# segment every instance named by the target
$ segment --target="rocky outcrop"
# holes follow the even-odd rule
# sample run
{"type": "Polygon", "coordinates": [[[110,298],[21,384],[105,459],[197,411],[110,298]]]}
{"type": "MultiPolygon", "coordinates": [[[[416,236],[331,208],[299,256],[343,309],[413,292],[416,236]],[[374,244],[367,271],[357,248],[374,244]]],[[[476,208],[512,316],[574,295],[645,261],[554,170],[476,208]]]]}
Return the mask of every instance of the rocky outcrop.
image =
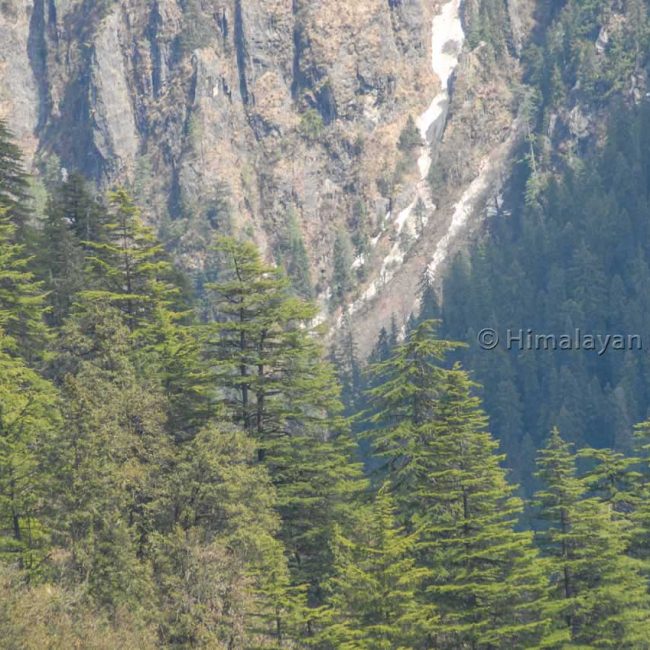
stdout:
{"type": "MultiPolygon", "coordinates": [[[[160,224],[183,265],[198,274],[204,272],[213,231],[244,232],[278,260],[289,229],[297,227],[310,254],[310,275],[326,315],[335,323],[341,312],[328,313],[335,233],[347,229],[364,252],[353,264],[359,287],[349,298],[368,297],[358,315],[367,343],[394,312],[405,318],[415,306],[418,276],[430,265],[439,244],[454,223],[454,207],[480,178],[481,188],[467,209],[480,212],[487,166],[492,170],[502,165],[518,107],[513,90],[519,75],[514,51],[506,67],[478,43],[460,52],[444,42],[432,67],[431,25],[435,15],[472,13],[472,2],[425,0],[157,0],[4,0],[0,5],[0,112],[8,119],[34,169],[57,166],[84,171],[103,189],[122,182],[132,187],[151,222],[160,224]],[[434,149],[405,153],[397,144],[410,115],[415,119],[434,149]],[[441,61],[459,61],[458,68],[441,74],[441,61]],[[419,217],[418,196],[429,214],[419,217]]],[[[532,21],[530,0],[508,1],[513,47],[518,49],[532,21]]]]}
{"type": "Polygon", "coordinates": [[[39,59],[37,39],[31,36],[30,28],[37,29],[33,3],[28,0],[3,2],[0,7],[0,114],[8,118],[10,125],[20,144],[28,156],[33,156],[37,146],[36,127],[38,126],[40,101],[34,67],[39,71],[38,63],[32,64],[35,54],[39,59]]]}
{"type": "Polygon", "coordinates": [[[178,252],[188,267],[201,269],[204,247],[213,227],[247,229],[263,247],[274,247],[290,211],[295,214],[308,248],[314,249],[312,275],[326,285],[331,271],[331,251],[336,228],[357,226],[348,222],[355,202],[362,201],[372,231],[390,191],[377,185],[398,160],[397,139],[408,115],[419,113],[433,79],[426,58],[429,20],[435,4],[425,0],[388,3],[382,0],[316,2],[312,0],[156,0],[148,4],[129,0],[6,0],[0,4],[0,64],[2,71],[0,107],[36,169],[45,164],[83,170],[103,188],[118,183],[132,184],[143,197],[152,222],[171,222],[178,252]]]}

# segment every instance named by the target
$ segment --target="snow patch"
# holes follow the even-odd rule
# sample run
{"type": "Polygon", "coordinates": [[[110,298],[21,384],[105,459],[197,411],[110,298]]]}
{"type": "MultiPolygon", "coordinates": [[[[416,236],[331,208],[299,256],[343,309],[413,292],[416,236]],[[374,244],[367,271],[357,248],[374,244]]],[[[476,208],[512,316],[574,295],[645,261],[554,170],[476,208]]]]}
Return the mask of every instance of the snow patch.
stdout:
{"type": "MultiPolygon", "coordinates": [[[[413,217],[418,217],[423,225],[428,224],[429,216],[436,208],[432,200],[428,180],[428,176],[432,165],[431,146],[442,138],[448,114],[450,100],[449,87],[451,78],[457,66],[465,37],[460,14],[461,0],[450,0],[441,6],[441,11],[432,20],[431,63],[433,72],[439,80],[441,88],[425,112],[417,118],[416,123],[424,144],[419,151],[417,161],[420,178],[413,201],[397,215],[394,223],[397,236],[397,240],[383,261],[378,277],[368,286],[362,296],[350,306],[350,313],[356,312],[368,301],[377,295],[381,287],[390,282],[403,262],[405,255],[399,237],[405,229],[417,240],[421,234],[421,230],[413,217]],[[424,215],[415,215],[415,208],[420,200],[425,209],[424,215]]],[[[371,242],[373,249],[377,245],[384,231],[383,229],[371,242]]],[[[451,238],[456,233],[451,231],[446,235],[448,241],[444,250],[446,255],[451,238]]]]}
{"type": "Polygon", "coordinates": [[[482,169],[478,176],[464,193],[459,202],[455,204],[452,219],[448,231],[439,241],[427,270],[430,279],[434,281],[441,265],[448,256],[450,245],[453,240],[465,226],[469,218],[475,209],[475,202],[490,186],[490,177],[488,165],[481,165],[482,169]]]}

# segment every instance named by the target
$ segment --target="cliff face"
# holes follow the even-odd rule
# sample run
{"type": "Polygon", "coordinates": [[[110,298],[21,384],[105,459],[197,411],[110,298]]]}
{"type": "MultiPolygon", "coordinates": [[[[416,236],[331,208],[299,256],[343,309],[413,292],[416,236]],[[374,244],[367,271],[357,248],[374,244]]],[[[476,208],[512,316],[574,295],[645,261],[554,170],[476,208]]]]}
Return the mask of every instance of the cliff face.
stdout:
{"type": "MultiPolygon", "coordinates": [[[[519,75],[516,57],[500,68],[478,45],[460,50],[460,42],[446,42],[444,30],[432,44],[432,20],[441,10],[456,12],[457,23],[470,21],[475,2],[420,0],[161,0],[145,3],[128,0],[3,0],[0,4],[0,114],[7,118],[32,167],[50,174],[78,168],[104,188],[122,182],[132,187],[151,221],[158,223],[188,269],[202,271],[213,230],[243,231],[276,258],[289,238],[303,239],[309,260],[308,272],[325,311],[329,308],[336,232],[350,232],[358,247],[349,301],[368,343],[393,312],[405,318],[415,305],[417,280],[444,243],[443,258],[463,241],[459,228],[445,244],[460,200],[468,215],[481,210],[489,196],[498,191],[498,182],[518,134],[515,118],[519,107],[514,92],[519,75]],[[423,150],[397,147],[408,118],[423,114],[434,97],[445,95],[430,55],[437,48],[454,59],[444,113],[424,135],[430,140],[434,197],[418,188],[423,150]],[[416,197],[424,199],[426,213],[418,225],[401,217],[406,208],[416,209],[416,197]]],[[[522,42],[530,22],[530,2],[509,2],[512,43],[522,42]]],[[[334,323],[341,312],[328,314],[334,323]]]]}

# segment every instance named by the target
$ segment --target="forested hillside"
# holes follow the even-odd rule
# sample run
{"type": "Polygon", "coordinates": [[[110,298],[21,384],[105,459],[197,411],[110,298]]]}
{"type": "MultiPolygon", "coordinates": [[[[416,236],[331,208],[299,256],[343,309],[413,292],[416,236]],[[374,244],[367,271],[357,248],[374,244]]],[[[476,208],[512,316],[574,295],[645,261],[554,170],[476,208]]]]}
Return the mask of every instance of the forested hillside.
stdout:
{"type": "Polygon", "coordinates": [[[503,204],[489,224],[487,235],[469,254],[458,256],[445,280],[441,315],[444,335],[469,342],[470,350],[461,356],[485,386],[485,401],[495,431],[519,479],[533,490],[532,469],[535,452],[552,426],[558,426],[573,442],[629,452],[633,445],[632,425],[648,416],[649,392],[647,352],[620,350],[601,355],[587,351],[481,351],[475,340],[481,328],[494,328],[504,337],[507,329],[573,335],[576,330],[595,335],[638,335],[648,346],[648,284],[650,249],[648,236],[650,104],[645,89],[650,46],[646,3],[633,0],[621,3],[593,1],[552,4],[539,10],[540,28],[525,52],[526,82],[532,94],[529,115],[530,133],[503,204]]]}
{"type": "MultiPolygon", "coordinates": [[[[534,477],[535,454],[554,425],[579,446],[611,447],[627,454],[634,448],[633,425],[649,417],[650,391],[647,349],[650,343],[648,289],[650,254],[648,219],[650,191],[650,97],[646,91],[650,48],[647,3],[595,1],[539,4],[536,15],[537,27],[523,48],[522,116],[526,122],[527,137],[520,146],[503,192],[488,205],[484,228],[474,242],[454,257],[440,282],[424,273],[420,283],[423,296],[422,313],[405,324],[407,330],[421,319],[441,318],[440,335],[469,345],[452,356],[474,372],[493,428],[515,477],[529,496],[538,486],[534,477]],[[644,350],[542,350],[505,349],[508,332],[541,335],[637,336],[644,350]],[[499,333],[501,344],[492,350],[482,350],[476,337],[487,327],[499,333]]],[[[507,37],[511,25],[499,2],[484,2],[481,32],[468,38],[481,41],[504,66],[514,45],[507,37]]],[[[391,338],[386,328],[375,346],[375,357],[398,340],[404,323],[395,321],[391,338]]],[[[430,178],[434,194],[448,170],[434,167],[430,178]]],[[[348,366],[350,354],[339,354],[348,366]]],[[[365,382],[358,378],[357,393],[365,382]]]]}
{"type": "Polygon", "coordinates": [[[213,242],[214,278],[197,293],[178,271],[124,189],[97,197],[76,174],[52,184],[43,215],[35,212],[19,152],[2,126],[0,148],[0,648],[438,648],[449,649],[605,647],[645,648],[650,637],[647,540],[650,535],[650,423],[638,425],[629,457],[608,450],[574,450],[555,429],[537,458],[539,489],[530,504],[532,528],[522,527],[523,503],[510,479],[469,374],[447,360],[460,345],[437,337],[435,321],[422,320],[401,343],[387,341],[369,370],[364,412],[344,418],[339,385],[312,323],[317,309],[298,295],[282,271],[266,264],[252,244],[221,236],[213,242]],[[376,471],[365,474],[351,425],[364,430],[362,445],[371,450],[376,471]]]}
{"type": "Polygon", "coordinates": [[[305,2],[190,0],[22,3],[10,0],[0,8],[0,650],[262,649],[371,650],[650,649],[650,94],[648,88],[650,29],[647,0],[496,0],[305,2]],[[529,349],[507,344],[508,332],[551,335],[636,336],[644,349],[529,349]],[[479,332],[489,327],[501,339],[482,348],[479,332]]]}

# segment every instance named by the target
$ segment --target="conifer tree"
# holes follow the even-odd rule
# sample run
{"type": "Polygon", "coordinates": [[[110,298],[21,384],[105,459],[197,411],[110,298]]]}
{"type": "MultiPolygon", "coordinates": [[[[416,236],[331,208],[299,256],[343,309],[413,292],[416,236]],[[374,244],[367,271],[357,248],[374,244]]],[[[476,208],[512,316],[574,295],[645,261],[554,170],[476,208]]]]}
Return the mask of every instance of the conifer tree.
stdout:
{"type": "Polygon", "coordinates": [[[214,379],[224,390],[226,402],[234,418],[257,443],[259,461],[264,462],[278,493],[278,507],[282,520],[281,537],[287,547],[295,584],[308,584],[311,603],[318,603],[322,599],[321,584],[330,571],[332,560],[328,542],[334,524],[338,522],[345,529],[354,518],[354,502],[365,486],[359,466],[352,461],[353,446],[341,416],[341,406],[332,368],[326,362],[317,335],[309,327],[316,314],[316,308],[294,296],[280,271],[264,264],[254,246],[228,238],[218,238],[216,247],[223,260],[223,269],[218,281],[209,286],[217,322],[209,326],[206,346],[215,368],[214,379]]]}
{"type": "Polygon", "coordinates": [[[143,225],[139,211],[125,190],[119,190],[109,195],[111,207],[109,221],[103,226],[104,234],[99,233],[99,239],[86,242],[90,250],[87,258],[89,276],[94,279],[83,293],[84,300],[94,300],[115,305],[125,314],[129,328],[133,332],[143,323],[150,321],[153,308],[158,303],[172,302],[178,291],[170,282],[171,264],[164,254],[164,250],[151,229],[143,225]]]}
{"type": "Polygon", "coordinates": [[[630,554],[643,562],[647,574],[650,561],[650,421],[646,421],[634,426],[634,446],[635,456],[628,459],[627,471],[623,480],[625,486],[631,486],[631,498],[632,506],[629,515],[631,523],[630,546],[630,554]]]}
{"type": "Polygon", "coordinates": [[[546,578],[529,533],[515,531],[524,504],[514,495],[516,487],[508,483],[505,470],[501,466],[504,457],[498,453],[498,444],[487,431],[487,420],[481,409],[479,399],[471,394],[473,385],[464,371],[457,367],[446,372],[428,422],[422,429],[419,445],[412,451],[411,468],[414,501],[420,504],[414,518],[420,529],[419,560],[429,571],[425,585],[426,601],[433,605],[439,616],[430,633],[435,648],[475,648],[530,647],[542,641],[547,635],[550,619],[542,613],[546,595],[546,578]]]}
{"type": "Polygon", "coordinates": [[[57,397],[52,386],[29,367],[27,361],[40,360],[44,345],[48,340],[48,332],[43,321],[43,296],[28,267],[30,260],[23,255],[23,246],[14,242],[15,225],[8,218],[6,208],[0,208],[0,523],[0,557],[32,572],[37,570],[47,542],[42,513],[46,484],[43,472],[51,437],[58,426],[57,397]]]}
{"type": "Polygon", "coordinates": [[[385,461],[398,494],[398,504],[405,515],[410,516],[405,509],[406,505],[400,495],[407,501],[412,501],[414,476],[411,464],[420,446],[422,427],[429,421],[445,373],[440,365],[448,352],[456,348],[457,344],[437,339],[435,335],[437,323],[433,321],[425,321],[409,334],[404,342],[396,347],[389,358],[370,367],[370,381],[377,384],[368,391],[371,413],[370,423],[376,427],[368,433],[376,455],[385,461]]]}
{"type": "Polygon", "coordinates": [[[555,642],[551,647],[568,647],[644,648],[650,635],[650,612],[646,583],[640,572],[641,564],[626,554],[630,531],[625,521],[613,514],[611,506],[595,497],[585,497],[585,487],[576,475],[575,456],[556,428],[552,433],[546,447],[538,453],[538,476],[545,486],[536,494],[535,501],[546,527],[539,535],[541,548],[548,560],[552,585],[550,612],[564,624],[556,633],[555,642]]]}
{"type": "Polygon", "coordinates": [[[255,462],[255,444],[244,433],[229,426],[222,429],[211,423],[180,449],[180,457],[171,476],[170,486],[161,505],[167,521],[154,543],[154,561],[156,577],[163,595],[163,638],[176,644],[202,644],[208,647],[283,647],[299,636],[296,623],[303,606],[301,590],[290,589],[286,557],[276,534],[280,524],[276,511],[277,497],[265,468],[255,462]]]}
{"type": "Polygon", "coordinates": [[[397,522],[396,513],[388,484],[380,488],[373,505],[365,511],[360,523],[362,533],[357,540],[349,539],[339,531],[334,539],[335,572],[325,587],[328,597],[321,615],[322,632],[319,637],[319,647],[337,649],[391,649],[399,647],[414,647],[421,636],[419,628],[422,619],[429,619],[426,606],[418,602],[416,597],[425,572],[415,566],[416,534],[408,534],[397,522]]]}
{"type": "Polygon", "coordinates": [[[25,242],[24,238],[25,230],[28,225],[30,215],[29,204],[29,185],[23,164],[21,150],[13,143],[13,136],[4,120],[0,119],[0,210],[5,211],[8,218],[15,228],[14,236],[19,236],[21,243],[25,242]]]}
{"type": "Polygon", "coordinates": [[[64,213],[50,200],[45,221],[42,232],[42,243],[38,262],[40,274],[48,291],[47,298],[49,309],[47,316],[50,325],[56,327],[61,325],[69,313],[76,294],[83,288],[84,278],[83,274],[84,256],[80,243],[75,237],[67,221],[64,213]]]}
{"type": "Polygon", "coordinates": [[[352,287],[352,273],[353,253],[351,241],[347,231],[343,230],[339,230],[334,243],[333,256],[333,261],[334,267],[332,281],[332,294],[334,306],[340,305],[343,301],[347,293],[352,287]]]}
{"type": "Polygon", "coordinates": [[[351,325],[349,315],[346,311],[343,318],[339,340],[333,352],[333,363],[336,369],[342,392],[342,399],[348,413],[352,414],[358,406],[361,397],[360,392],[362,381],[358,348],[351,325]]]}
{"type": "Polygon", "coordinates": [[[50,515],[57,522],[54,542],[69,550],[70,555],[61,570],[72,585],[85,583],[92,601],[115,617],[122,607],[128,608],[143,621],[155,621],[156,614],[151,567],[146,558],[155,525],[156,505],[164,492],[164,475],[172,460],[170,445],[164,430],[164,399],[155,377],[139,377],[131,359],[132,339],[121,311],[104,302],[79,303],[72,317],[61,330],[55,367],[64,403],[65,425],[56,441],[52,462],[56,469],[50,515]]]}
{"type": "Polygon", "coordinates": [[[190,310],[182,290],[182,277],[174,271],[162,245],[151,229],[142,224],[139,211],[125,191],[120,190],[110,195],[112,209],[107,224],[96,208],[76,185],[70,189],[72,210],[86,206],[86,217],[75,216],[75,227],[86,227],[97,239],[82,242],[87,251],[88,287],[79,293],[77,300],[85,304],[93,302],[112,305],[120,309],[137,344],[132,351],[132,358],[138,368],[158,377],[167,396],[167,414],[172,434],[178,441],[193,436],[214,413],[214,399],[205,367],[201,360],[200,346],[190,310]],[[89,222],[88,214],[96,213],[89,222]]]}
{"type": "Polygon", "coordinates": [[[39,247],[36,257],[39,277],[43,280],[47,292],[48,312],[47,317],[50,324],[57,327],[61,325],[70,311],[76,296],[89,283],[84,271],[85,257],[92,244],[100,242],[105,235],[104,226],[106,219],[106,209],[97,202],[87,188],[84,179],[78,174],[71,174],[67,180],[53,190],[49,198],[39,241],[39,247]]]}
{"type": "Polygon", "coordinates": [[[41,285],[36,280],[30,268],[30,258],[26,256],[24,246],[14,242],[15,227],[9,218],[6,209],[0,209],[0,326],[8,337],[4,343],[18,346],[23,357],[29,361],[38,360],[48,339],[48,332],[44,320],[44,298],[41,285]]]}
{"type": "Polygon", "coordinates": [[[0,325],[0,562],[6,562],[33,574],[42,569],[40,565],[49,547],[49,533],[44,517],[43,509],[48,487],[46,472],[51,470],[46,461],[55,433],[59,428],[58,401],[56,393],[52,386],[15,355],[15,343],[2,330],[0,325]]]}

